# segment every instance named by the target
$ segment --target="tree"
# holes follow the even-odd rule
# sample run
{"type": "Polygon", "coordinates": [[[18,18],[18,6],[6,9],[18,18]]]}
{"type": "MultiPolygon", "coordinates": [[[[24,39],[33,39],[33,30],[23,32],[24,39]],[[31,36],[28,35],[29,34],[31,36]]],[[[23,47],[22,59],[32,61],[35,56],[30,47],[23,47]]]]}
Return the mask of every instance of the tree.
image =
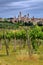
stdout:
{"type": "Polygon", "coordinates": [[[8,47],[9,49],[7,38],[9,39],[9,37],[6,33],[6,30],[4,33],[4,38],[6,50],[7,55],[9,55],[9,54],[8,47]]]}
{"type": "Polygon", "coordinates": [[[30,21],[26,22],[23,24],[26,26],[32,26],[34,24],[30,21]]]}
{"type": "Polygon", "coordinates": [[[26,38],[29,51],[29,55],[31,58],[32,53],[32,49],[31,42],[31,38],[29,36],[29,30],[27,27],[23,29],[26,31],[26,38]]]}
{"type": "Polygon", "coordinates": [[[2,45],[1,41],[3,37],[3,33],[4,32],[0,31],[0,51],[2,49],[2,45]]]}
{"type": "Polygon", "coordinates": [[[38,40],[39,42],[39,39],[43,39],[43,35],[42,37],[43,33],[42,31],[41,33],[41,28],[37,26],[36,26],[29,31],[29,37],[31,38],[31,42],[32,44],[33,50],[37,51],[37,47],[38,48],[40,43],[35,42],[38,40]],[[39,33],[39,31],[40,31],[40,32],[39,33]]]}
{"type": "Polygon", "coordinates": [[[43,21],[40,21],[38,22],[37,23],[38,26],[43,26],[43,21]]]}

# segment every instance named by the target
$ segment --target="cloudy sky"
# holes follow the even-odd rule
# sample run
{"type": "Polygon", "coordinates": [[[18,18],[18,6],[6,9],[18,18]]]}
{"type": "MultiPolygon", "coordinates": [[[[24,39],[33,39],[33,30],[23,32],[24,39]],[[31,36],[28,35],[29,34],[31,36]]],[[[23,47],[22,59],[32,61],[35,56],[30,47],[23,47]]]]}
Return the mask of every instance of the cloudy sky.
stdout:
{"type": "Polygon", "coordinates": [[[0,0],[0,17],[13,17],[18,15],[20,10],[22,13],[22,15],[24,15],[28,13],[29,13],[31,18],[33,16],[38,17],[42,17],[43,19],[43,0],[0,0]]]}

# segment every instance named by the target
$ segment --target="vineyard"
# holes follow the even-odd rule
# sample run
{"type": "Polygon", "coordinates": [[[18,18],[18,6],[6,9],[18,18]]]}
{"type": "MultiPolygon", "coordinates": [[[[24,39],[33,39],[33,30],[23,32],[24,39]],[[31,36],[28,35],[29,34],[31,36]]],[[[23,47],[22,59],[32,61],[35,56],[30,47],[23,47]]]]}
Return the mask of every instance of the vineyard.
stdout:
{"type": "Polygon", "coordinates": [[[9,29],[15,29],[19,27],[18,25],[11,22],[5,21],[0,21],[0,28],[9,29]]]}
{"type": "MultiPolygon", "coordinates": [[[[12,30],[12,29],[0,29],[0,56],[2,60],[4,57],[3,56],[7,56],[10,57],[11,56],[11,57],[14,57],[17,58],[17,60],[23,60],[23,59],[25,60],[24,58],[26,57],[27,59],[30,60],[28,59],[28,55],[30,59],[32,57],[33,58],[33,56],[32,55],[36,55],[36,54],[40,56],[38,59],[41,58],[41,60],[43,62],[42,60],[43,60],[43,26],[41,27],[36,25],[35,26],[32,26],[32,27],[30,26],[30,27],[27,26],[27,27],[24,26],[24,27],[21,26],[21,27],[19,27],[19,29],[16,29],[15,30],[14,29],[12,30]],[[18,59],[19,55],[21,55],[21,57],[18,59]],[[24,58],[20,59],[21,57],[24,57],[24,58]],[[24,57],[25,54],[25,57],[24,57]],[[18,55],[18,57],[17,56],[18,55]],[[42,55],[42,57],[41,56],[42,55]],[[41,54],[41,55],[40,55],[41,54]],[[2,57],[1,57],[2,56],[2,57]],[[16,56],[16,57],[15,56],[16,56]],[[3,57],[3,58],[2,58],[3,57]]],[[[35,60],[38,57],[36,56],[35,60]]],[[[7,61],[7,58],[5,57],[7,61]]],[[[14,65],[15,63],[13,64],[14,65]]],[[[14,58],[13,58],[14,59],[14,58]]],[[[15,59],[16,60],[16,59],[15,59]]],[[[10,61],[11,62],[11,61],[10,61]]],[[[0,63],[1,63],[1,62],[0,63]]],[[[27,62],[28,63],[28,62],[27,62]]],[[[9,64],[8,65],[9,65],[9,64]]],[[[12,64],[11,64],[12,65],[12,64]]],[[[23,64],[22,64],[23,65],[23,64]]],[[[24,64],[25,65],[25,64],[24,64]]],[[[33,65],[34,65],[34,64],[33,65]]],[[[38,64],[37,64],[38,65],[38,64]]],[[[41,65],[41,64],[40,65],[41,65]]]]}

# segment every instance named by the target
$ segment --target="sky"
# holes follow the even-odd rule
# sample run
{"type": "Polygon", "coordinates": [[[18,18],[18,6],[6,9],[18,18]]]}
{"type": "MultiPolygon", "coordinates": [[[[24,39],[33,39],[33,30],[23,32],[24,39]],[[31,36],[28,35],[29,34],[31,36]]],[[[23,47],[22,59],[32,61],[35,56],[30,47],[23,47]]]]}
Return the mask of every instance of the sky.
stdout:
{"type": "Polygon", "coordinates": [[[37,18],[43,18],[43,0],[0,0],[0,18],[3,17],[3,18],[14,17],[16,16],[17,17],[20,11],[22,12],[22,16],[28,14],[29,12],[30,16],[30,17],[34,17],[33,16],[37,18]]]}

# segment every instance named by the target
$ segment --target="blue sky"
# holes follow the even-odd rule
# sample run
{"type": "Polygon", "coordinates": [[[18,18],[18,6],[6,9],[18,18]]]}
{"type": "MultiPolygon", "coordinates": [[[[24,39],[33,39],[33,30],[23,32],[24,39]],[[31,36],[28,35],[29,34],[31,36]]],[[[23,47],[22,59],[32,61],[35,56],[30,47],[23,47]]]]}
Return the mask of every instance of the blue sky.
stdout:
{"type": "Polygon", "coordinates": [[[4,17],[2,18],[7,17],[11,17],[18,16],[20,10],[22,13],[22,15],[24,15],[28,13],[30,14],[30,17],[35,16],[37,18],[38,16],[38,18],[42,17],[43,19],[43,0],[0,0],[0,17],[4,17]]]}

